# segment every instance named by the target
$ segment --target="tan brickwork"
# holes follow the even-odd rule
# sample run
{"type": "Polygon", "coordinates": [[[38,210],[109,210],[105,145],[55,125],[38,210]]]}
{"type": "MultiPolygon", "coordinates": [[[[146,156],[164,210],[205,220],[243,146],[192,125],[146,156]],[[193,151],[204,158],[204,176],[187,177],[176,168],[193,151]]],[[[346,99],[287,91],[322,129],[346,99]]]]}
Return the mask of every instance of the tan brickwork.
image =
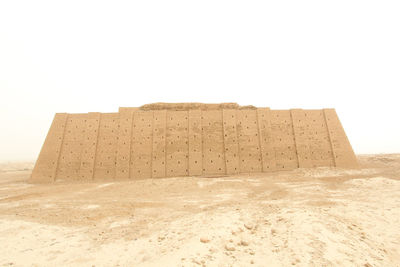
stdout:
{"type": "Polygon", "coordinates": [[[189,110],[188,113],[189,119],[188,126],[189,128],[188,132],[189,150],[189,175],[193,176],[197,176],[203,174],[202,157],[203,152],[202,149],[202,131],[201,122],[202,110],[189,110]]]}
{"type": "Polygon", "coordinates": [[[298,167],[297,151],[296,147],[292,121],[291,114],[289,110],[271,110],[271,127],[273,138],[273,143],[275,154],[276,166],[276,170],[290,170],[298,167]]]}
{"type": "Polygon", "coordinates": [[[222,117],[222,110],[208,110],[202,112],[202,120],[203,136],[202,140],[203,142],[203,174],[209,175],[212,174],[225,174],[226,170],[225,169],[224,146],[223,130],[222,117]]]}
{"type": "Polygon", "coordinates": [[[117,179],[130,179],[130,167],[131,145],[132,133],[133,117],[133,113],[135,110],[131,108],[119,108],[119,120],[117,150],[116,176],[117,179]]]}
{"type": "Polygon", "coordinates": [[[188,160],[189,155],[188,132],[188,111],[167,111],[167,132],[166,155],[166,162],[167,166],[166,171],[166,176],[170,177],[179,176],[187,176],[189,167],[188,160]]]}
{"type": "Polygon", "coordinates": [[[80,180],[79,173],[80,168],[81,164],[81,154],[83,146],[83,139],[85,134],[86,126],[86,122],[89,117],[89,114],[69,114],[66,123],[66,127],[63,140],[61,147],[60,155],[57,169],[56,174],[56,180],[80,180]]]}
{"type": "Polygon", "coordinates": [[[155,110],[153,120],[153,130],[152,161],[152,178],[159,178],[166,177],[166,121],[167,117],[166,110],[155,110]]]}
{"type": "Polygon", "coordinates": [[[257,110],[237,110],[237,120],[238,122],[237,127],[239,146],[239,159],[240,172],[242,173],[261,172],[262,170],[261,154],[259,134],[257,110]]]}
{"type": "Polygon", "coordinates": [[[336,167],[353,168],[359,168],[359,164],[350,143],[337,115],[335,109],[325,109],[323,110],[328,128],[328,132],[332,149],[333,151],[334,164],[336,167]]]}
{"type": "Polygon", "coordinates": [[[136,111],[134,113],[131,146],[131,150],[130,179],[152,178],[152,170],[151,166],[152,158],[152,150],[153,141],[152,143],[153,125],[153,111],[136,111]]]}
{"type": "Polygon", "coordinates": [[[271,124],[271,113],[269,108],[257,108],[258,121],[258,125],[260,144],[262,164],[263,172],[274,171],[276,168],[276,164],[274,147],[272,135],[271,124]]]}
{"type": "Polygon", "coordinates": [[[330,141],[327,125],[325,119],[323,110],[306,110],[305,113],[308,123],[308,133],[310,149],[310,154],[312,165],[311,167],[334,166],[333,156],[330,141]]]}
{"type": "Polygon", "coordinates": [[[94,176],[94,172],[96,155],[97,145],[99,132],[99,128],[101,115],[100,113],[89,113],[86,120],[86,129],[84,130],[84,134],[82,143],[83,143],[79,173],[81,179],[86,180],[92,180],[94,176]]]}
{"type": "Polygon", "coordinates": [[[239,145],[237,129],[237,109],[223,109],[223,128],[224,140],[225,158],[226,174],[235,174],[240,172],[239,165],[239,145]]]}
{"type": "Polygon", "coordinates": [[[289,110],[271,110],[267,108],[256,108],[252,106],[241,107],[235,103],[210,105],[198,103],[193,104],[187,103],[173,104],[159,103],[137,108],[120,108],[118,113],[97,113],[77,114],[57,113],[55,116],[31,176],[31,182],[43,182],[85,180],[143,179],[181,176],[218,175],[286,170],[326,166],[330,167],[359,168],[358,163],[352,148],[334,109],[312,110],[293,109],[289,110]]]}
{"type": "Polygon", "coordinates": [[[51,182],[55,180],[60,154],[61,147],[63,142],[66,123],[69,114],[63,113],[57,113],[54,118],[38,158],[32,173],[31,180],[37,182],[51,182]]]}
{"type": "Polygon", "coordinates": [[[117,155],[118,135],[119,113],[102,113],[100,119],[97,149],[96,153],[94,173],[94,180],[107,180],[115,178],[116,162],[117,155]]]}

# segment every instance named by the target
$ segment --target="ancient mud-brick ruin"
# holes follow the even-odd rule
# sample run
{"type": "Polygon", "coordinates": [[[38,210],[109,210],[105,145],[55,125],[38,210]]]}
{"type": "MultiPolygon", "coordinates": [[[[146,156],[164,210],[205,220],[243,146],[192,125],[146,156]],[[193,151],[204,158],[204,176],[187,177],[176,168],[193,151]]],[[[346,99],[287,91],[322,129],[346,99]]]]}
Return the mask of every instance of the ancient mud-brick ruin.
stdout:
{"type": "Polygon", "coordinates": [[[358,162],[334,109],[310,110],[295,109],[287,110],[273,110],[248,106],[243,107],[233,103],[215,104],[186,103],[182,104],[171,104],[159,103],[146,105],[139,108],[120,108],[118,113],[56,114],[31,176],[31,182],[42,182],[87,180],[139,179],[184,176],[202,176],[275,171],[324,166],[352,168],[358,168],[358,162]]]}

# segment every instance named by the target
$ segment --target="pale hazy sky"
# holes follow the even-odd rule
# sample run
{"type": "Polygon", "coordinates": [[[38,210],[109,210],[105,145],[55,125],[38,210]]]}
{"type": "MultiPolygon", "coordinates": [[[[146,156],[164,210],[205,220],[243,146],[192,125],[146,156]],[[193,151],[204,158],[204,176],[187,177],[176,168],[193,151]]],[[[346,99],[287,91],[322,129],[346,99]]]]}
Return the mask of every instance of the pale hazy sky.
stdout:
{"type": "Polygon", "coordinates": [[[274,109],[335,107],[356,153],[381,153],[400,152],[400,1],[297,1],[150,1],[4,1],[0,2],[0,160],[29,160],[37,157],[55,112],[116,112],[119,106],[138,106],[152,102],[237,102],[243,105],[269,106],[274,109]]]}

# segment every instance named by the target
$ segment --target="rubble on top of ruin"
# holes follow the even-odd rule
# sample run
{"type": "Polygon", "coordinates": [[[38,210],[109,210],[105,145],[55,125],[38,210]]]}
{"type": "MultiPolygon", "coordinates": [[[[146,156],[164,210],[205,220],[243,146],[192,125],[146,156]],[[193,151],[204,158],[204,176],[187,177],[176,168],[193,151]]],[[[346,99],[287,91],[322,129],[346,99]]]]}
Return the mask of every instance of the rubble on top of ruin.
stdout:
{"type": "Polygon", "coordinates": [[[138,108],[141,110],[147,111],[148,110],[171,110],[182,111],[195,109],[206,110],[210,110],[231,109],[256,109],[256,107],[251,105],[243,106],[238,105],[240,104],[234,103],[222,103],[214,104],[196,103],[198,102],[190,103],[167,103],[160,102],[156,103],[153,103],[144,105],[138,108]]]}

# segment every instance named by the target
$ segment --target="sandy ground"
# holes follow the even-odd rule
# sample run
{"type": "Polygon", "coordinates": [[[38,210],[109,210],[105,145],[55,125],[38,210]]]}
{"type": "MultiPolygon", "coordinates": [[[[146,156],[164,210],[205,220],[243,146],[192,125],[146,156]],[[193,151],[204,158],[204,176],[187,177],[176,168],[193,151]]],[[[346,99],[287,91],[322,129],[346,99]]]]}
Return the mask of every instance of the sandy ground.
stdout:
{"type": "Polygon", "coordinates": [[[400,154],[394,155],[359,155],[362,170],[336,170],[327,168],[301,169],[285,172],[212,178],[176,178],[143,180],[127,182],[87,183],[36,185],[27,183],[33,163],[0,163],[0,266],[230,266],[400,266],[400,154]]]}

